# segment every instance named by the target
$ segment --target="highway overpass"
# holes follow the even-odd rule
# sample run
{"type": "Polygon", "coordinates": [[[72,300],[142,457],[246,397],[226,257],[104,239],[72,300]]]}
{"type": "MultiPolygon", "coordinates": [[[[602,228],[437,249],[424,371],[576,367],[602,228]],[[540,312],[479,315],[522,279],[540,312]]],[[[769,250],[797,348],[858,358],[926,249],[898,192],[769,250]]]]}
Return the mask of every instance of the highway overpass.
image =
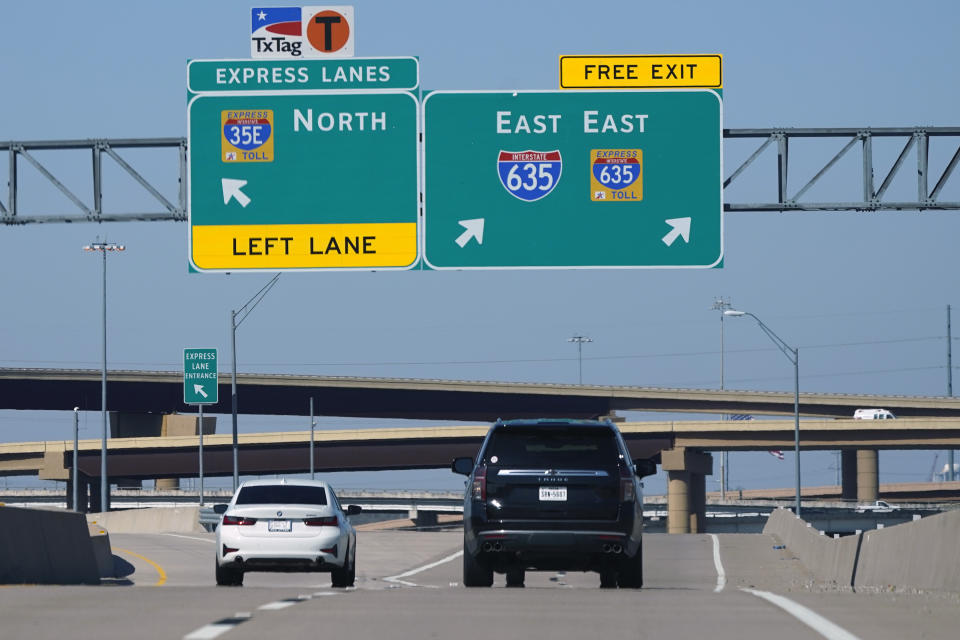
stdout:
{"type": "MultiPolygon", "coordinates": [[[[621,411],[647,411],[793,415],[793,393],[785,392],[578,385],[536,383],[341,377],[270,374],[238,374],[238,411],[245,414],[272,415],[308,415],[310,398],[314,398],[317,414],[326,416],[493,422],[496,418],[554,417],[593,418],[621,411]]],[[[101,370],[4,368],[0,370],[0,409],[27,410],[100,410],[101,370]]],[[[125,371],[108,371],[109,408],[114,411],[144,413],[193,412],[183,402],[181,371],[125,371]]],[[[960,398],[806,393],[800,394],[800,411],[803,416],[840,418],[851,417],[856,408],[883,407],[902,417],[960,417],[960,398]]],[[[220,373],[219,404],[206,407],[207,413],[231,413],[230,375],[220,373]]]]}

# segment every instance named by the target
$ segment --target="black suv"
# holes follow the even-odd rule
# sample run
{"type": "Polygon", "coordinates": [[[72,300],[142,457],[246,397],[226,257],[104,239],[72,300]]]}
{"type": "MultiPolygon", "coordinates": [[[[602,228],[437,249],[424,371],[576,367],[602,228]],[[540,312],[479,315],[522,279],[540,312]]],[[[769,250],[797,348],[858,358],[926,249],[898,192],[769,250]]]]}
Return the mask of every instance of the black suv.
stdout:
{"type": "Polygon", "coordinates": [[[523,586],[526,570],[566,570],[597,571],[603,588],[620,587],[638,588],[642,586],[642,501],[640,477],[654,473],[657,465],[647,460],[632,461],[618,429],[612,422],[545,419],[499,421],[491,427],[476,458],[455,458],[452,471],[469,476],[464,503],[464,535],[463,582],[466,587],[492,586],[494,572],[506,573],[507,586],[523,586]]]}

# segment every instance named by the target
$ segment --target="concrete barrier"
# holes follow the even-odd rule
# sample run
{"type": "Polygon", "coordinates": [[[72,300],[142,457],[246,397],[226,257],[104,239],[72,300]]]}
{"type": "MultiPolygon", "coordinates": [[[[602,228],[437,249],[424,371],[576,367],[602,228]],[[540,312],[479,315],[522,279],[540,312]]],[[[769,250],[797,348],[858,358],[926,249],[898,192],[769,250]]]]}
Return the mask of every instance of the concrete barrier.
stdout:
{"type": "Polygon", "coordinates": [[[96,523],[113,534],[124,533],[204,533],[204,529],[199,523],[199,506],[166,508],[160,507],[87,514],[87,520],[91,523],[96,523]]]}
{"type": "Polygon", "coordinates": [[[4,507],[0,507],[0,583],[7,584],[25,583],[48,584],[98,584],[100,575],[90,536],[82,513],[4,507]]]}
{"type": "Polygon", "coordinates": [[[796,556],[818,581],[856,587],[889,587],[960,592],[960,511],[946,512],[918,520],[839,539],[828,538],[787,510],[779,509],[772,513],[763,532],[777,537],[796,556]]]}

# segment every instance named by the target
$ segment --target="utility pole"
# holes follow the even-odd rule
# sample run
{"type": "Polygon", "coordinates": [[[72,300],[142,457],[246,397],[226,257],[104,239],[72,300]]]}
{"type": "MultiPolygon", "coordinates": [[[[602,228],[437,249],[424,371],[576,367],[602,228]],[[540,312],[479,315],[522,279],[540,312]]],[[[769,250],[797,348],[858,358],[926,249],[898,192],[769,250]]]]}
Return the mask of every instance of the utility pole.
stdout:
{"type": "MultiPolygon", "coordinates": [[[[951,305],[947,304],[947,393],[948,397],[953,397],[952,380],[952,344],[951,321],[951,305]]],[[[948,453],[948,476],[951,481],[956,480],[958,475],[955,470],[955,459],[954,450],[950,449],[948,453]]]]}
{"type": "MultiPolygon", "coordinates": [[[[725,350],[724,331],[724,311],[733,307],[729,300],[722,297],[717,297],[711,309],[720,311],[720,389],[725,390],[725,367],[724,354],[725,350]]],[[[727,476],[729,467],[728,452],[722,451],[720,457],[720,481],[721,499],[725,500],[727,481],[727,476]]],[[[721,421],[726,420],[726,414],[721,414],[721,421]]]]}
{"type": "Polygon", "coordinates": [[[594,341],[587,336],[575,335],[568,339],[568,342],[572,342],[577,344],[578,352],[578,376],[579,384],[582,385],[582,343],[590,343],[594,341]]]}

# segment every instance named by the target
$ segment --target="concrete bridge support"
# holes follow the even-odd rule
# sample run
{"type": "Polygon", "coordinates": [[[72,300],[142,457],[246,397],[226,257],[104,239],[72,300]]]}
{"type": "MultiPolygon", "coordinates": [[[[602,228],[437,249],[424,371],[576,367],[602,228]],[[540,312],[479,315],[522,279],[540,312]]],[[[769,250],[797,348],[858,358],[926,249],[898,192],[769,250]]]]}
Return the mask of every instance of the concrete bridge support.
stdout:
{"type": "Polygon", "coordinates": [[[857,454],[856,450],[841,450],[841,499],[852,501],[856,500],[857,494],[857,454]]]}
{"type": "Polygon", "coordinates": [[[668,472],[668,516],[667,529],[668,533],[703,533],[705,529],[705,478],[712,473],[712,456],[702,452],[680,448],[661,452],[662,469],[668,472]]]}
{"type": "Polygon", "coordinates": [[[856,450],[857,502],[871,502],[877,500],[879,496],[878,451],[874,449],[856,450]]]}

